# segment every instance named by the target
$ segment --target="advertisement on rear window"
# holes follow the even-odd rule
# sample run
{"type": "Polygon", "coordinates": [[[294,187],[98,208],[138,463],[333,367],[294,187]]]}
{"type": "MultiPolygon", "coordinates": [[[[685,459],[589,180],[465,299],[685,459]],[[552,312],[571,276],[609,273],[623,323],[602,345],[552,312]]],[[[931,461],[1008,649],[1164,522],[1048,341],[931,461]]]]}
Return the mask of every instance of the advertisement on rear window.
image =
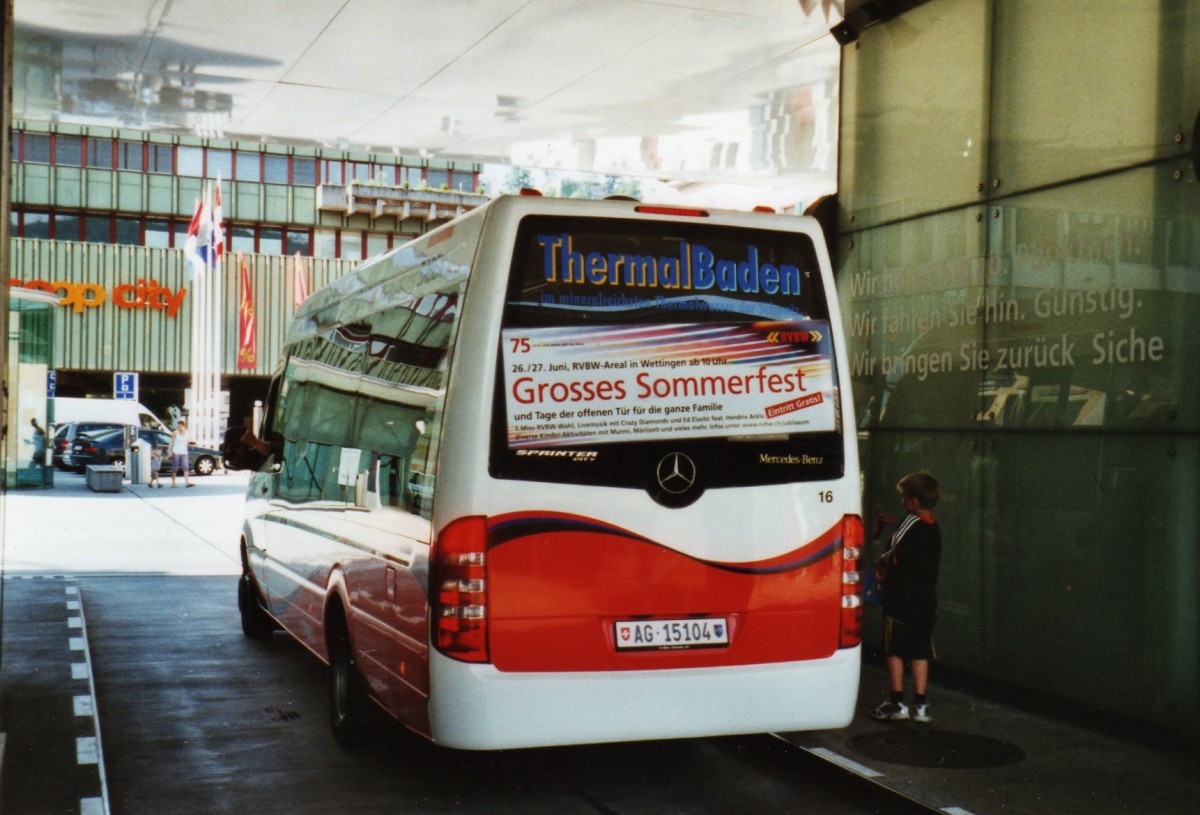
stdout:
{"type": "Polygon", "coordinates": [[[835,392],[829,328],[825,321],[807,321],[738,323],[698,323],[509,329],[503,332],[503,358],[507,387],[508,440],[510,448],[588,444],[711,436],[749,436],[835,430],[835,392]]]}
{"type": "Polygon", "coordinates": [[[758,437],[837,430],[836,379],[828,314],[811,239],[802,232],[705,224],[699,220],[657,221],[536,216],[523,223],[517,243],[501,335],[502,396],[509,449],[714,437],[758,437]]]}

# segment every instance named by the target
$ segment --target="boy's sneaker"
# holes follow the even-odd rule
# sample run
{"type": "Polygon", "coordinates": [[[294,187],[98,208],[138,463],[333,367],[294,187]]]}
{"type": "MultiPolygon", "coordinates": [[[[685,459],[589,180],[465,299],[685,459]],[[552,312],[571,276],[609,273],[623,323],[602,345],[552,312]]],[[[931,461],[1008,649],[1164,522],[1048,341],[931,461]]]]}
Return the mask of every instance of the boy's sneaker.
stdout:
{"type": "Polygon", "coordinates": [[[920,703],[915,705],[912,717],[915,722],[922,723],[928,723],[932,721],[932,714],[928,703],[920,703]]]}
{"type": "Polygon", "coordinates": [[[870,712],[871,719],[884,722],[909,720],[910,716],[909,709],[903,702],[894,702],[890,700],[886,700],[870,712]]]}

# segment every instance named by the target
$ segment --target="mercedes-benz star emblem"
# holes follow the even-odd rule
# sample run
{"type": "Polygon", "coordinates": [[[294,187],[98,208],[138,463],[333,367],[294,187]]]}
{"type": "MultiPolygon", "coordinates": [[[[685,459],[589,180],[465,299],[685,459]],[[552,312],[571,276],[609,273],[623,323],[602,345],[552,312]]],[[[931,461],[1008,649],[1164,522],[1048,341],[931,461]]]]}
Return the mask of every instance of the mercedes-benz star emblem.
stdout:
{"type": "Polygon", "coordinates": [[[665,491],[672,494],[682,494],[691,488],[696,480],[697,473],[696,466],[692,459],[684,454],[676,452],[667,455],[657,464],[656,475],[658,484],[665,491]]]}

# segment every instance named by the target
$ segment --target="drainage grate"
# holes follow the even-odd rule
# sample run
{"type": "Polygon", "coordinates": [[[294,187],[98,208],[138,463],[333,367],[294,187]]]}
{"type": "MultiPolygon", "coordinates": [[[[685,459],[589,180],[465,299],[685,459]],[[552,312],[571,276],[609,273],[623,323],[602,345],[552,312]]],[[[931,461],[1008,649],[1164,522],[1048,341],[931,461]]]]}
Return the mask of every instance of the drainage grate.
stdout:
{"type": "Polygon", "coordinates": [[[997,767],[1017,763],[1025,757],[1025,752],[1020,748],[1006,742],[987,737],[922,728],[894,728],[887,731],[853,736],[848,745],[857,752],[871,758],[901,765],[958,769],[997,767]]]}

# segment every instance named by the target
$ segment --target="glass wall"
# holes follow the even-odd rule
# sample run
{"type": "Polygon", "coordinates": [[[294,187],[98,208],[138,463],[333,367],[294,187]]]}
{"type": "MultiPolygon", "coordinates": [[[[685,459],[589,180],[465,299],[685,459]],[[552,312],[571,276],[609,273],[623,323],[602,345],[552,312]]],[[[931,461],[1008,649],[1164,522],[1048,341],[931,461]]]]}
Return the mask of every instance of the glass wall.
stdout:
{"type": "Polygon", "coordinates": [[[9,428],[16,428],[7,437],[4,478],[6,488],[45,488],[53,485],[53,469],[51,465],[47,415],[49,374],[53,368],[54,322],[58,299],[48,293],[11,289],[9,306],[8,382],[16,396],[8,400],[9,414],[5,419],[9,428]]]}
{"type": "MultiPolygon", "coordinates": [[[[894,483],[907,472],[927,468],[941,479],[944,544],[936,637],[940,662],[1013,686],[1196,735],[1200,732],[1200,658],[1197,583],[1200,393],[1195,376],[1200,354],[1200,197],[1190,144],[1200,101],[1200,0],[1055,5],[1032,0],[931,0],[894,20],[872,27],[843,51],[841,209],[836,255],[862,443],[865,513],[898,512],[894,483]]],[[[871,610],[865,630],[878,641],[878,610],[871,610]]]]}

